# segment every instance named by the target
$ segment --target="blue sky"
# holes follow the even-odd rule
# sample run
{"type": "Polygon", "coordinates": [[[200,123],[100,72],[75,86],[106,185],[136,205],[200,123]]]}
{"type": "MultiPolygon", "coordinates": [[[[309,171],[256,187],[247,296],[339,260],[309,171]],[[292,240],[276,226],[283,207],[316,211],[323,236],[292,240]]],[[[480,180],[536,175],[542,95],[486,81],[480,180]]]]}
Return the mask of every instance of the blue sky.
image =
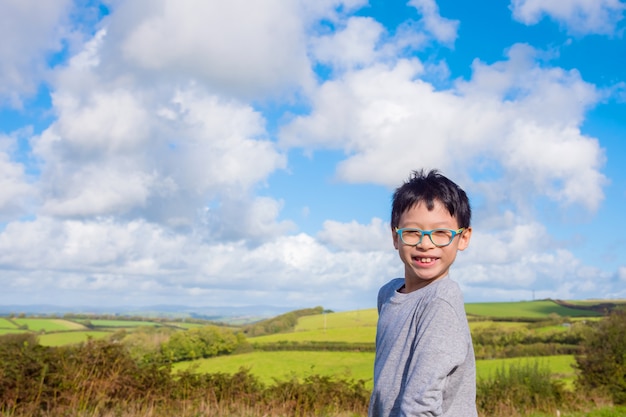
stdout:
{"type": "Polygon", "coordinates": [[[626,44],[624,40],[626,2],[617,0],[482,1],[480,8],[467,1],[268,0],[219,2],[164,0],[111,1],[23,0],[0,3],[0,34],[6,41],[0,50],[0,304],[98,305],[279,306],[288,309],[321,305],[338,311],[375,307],[377,288],[404,271],[393,246],[388,222],[391,193],[415,169],[436,168],[461,185],[472,199],[474,232],[470,248],[459,255],[450,275],[461,284],[467,302],[540,299],[626,298],[626,236],[621,227],[626,200],[626,44]]]}

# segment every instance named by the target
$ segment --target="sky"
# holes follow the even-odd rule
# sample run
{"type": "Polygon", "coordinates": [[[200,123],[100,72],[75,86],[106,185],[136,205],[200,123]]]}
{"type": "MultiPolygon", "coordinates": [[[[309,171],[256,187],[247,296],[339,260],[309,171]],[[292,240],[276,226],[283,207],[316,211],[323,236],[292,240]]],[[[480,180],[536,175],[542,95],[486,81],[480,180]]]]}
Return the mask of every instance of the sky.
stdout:
{"type": "Polygon", "coordinates": [[[458,255],[449,275],[461,285],[466,302],[514,301],[540,299],[626,298],[626,81],[625,2],[621,0],[525,0],[469,2],[462,0],[245,0],[216,1],[194,0],[0,0],[0,135],[0,305],[115,306],[183,305],[188,307],[269,305],[289,309],[319,306],[337,311],[375,308],[377,290],[390,279],[403,276],[403,266],[393,246],[389,222],[391,195],[414,169],[438,169],[468,192],[473,209],[471,246],[458,255]]]}

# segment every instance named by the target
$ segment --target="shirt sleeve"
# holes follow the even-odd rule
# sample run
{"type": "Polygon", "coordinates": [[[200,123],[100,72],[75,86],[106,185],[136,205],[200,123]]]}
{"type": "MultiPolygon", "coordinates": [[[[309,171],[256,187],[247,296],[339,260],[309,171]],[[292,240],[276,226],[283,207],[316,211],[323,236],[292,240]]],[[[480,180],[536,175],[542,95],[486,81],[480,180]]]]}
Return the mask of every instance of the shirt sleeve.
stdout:
{"type": "Polygon", "coordinates": [[[455,310],[447,301],[438,298],[424,311],[420,326],[415,336],[413,354],[406,369],[404,393],[401,397],[400,411],[399,415],[416,417],[421,416],[439,416],[443,414],[442,405],[447,378],[465,359],[468,353],[469,345],[465,318],[459,316],[455,310]]]}

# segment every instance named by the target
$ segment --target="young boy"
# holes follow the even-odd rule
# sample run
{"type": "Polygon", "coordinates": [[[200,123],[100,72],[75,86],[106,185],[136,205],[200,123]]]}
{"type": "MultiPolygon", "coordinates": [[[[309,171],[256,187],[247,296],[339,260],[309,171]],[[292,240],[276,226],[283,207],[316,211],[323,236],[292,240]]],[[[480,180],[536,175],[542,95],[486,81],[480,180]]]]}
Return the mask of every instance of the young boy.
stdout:
{"type": "Polygon", "coordinates": [[[397,188],[393,196],[391,226],[394,246],[404,264],[404,278],[393,279],[381,288],[378,295],[378,321],[374,370],[374,385],[369,408],[369,417],[423,416],[476,417],[476,391],[475,358],[462,295],[458,284],[448,277],[448,272],[455,259],[457,252],[468,247],[472,231],[470,226],[471,210],[467,194],[448,178],[434,170],[427,173],[415,171],[407,182],[397,188]]]}

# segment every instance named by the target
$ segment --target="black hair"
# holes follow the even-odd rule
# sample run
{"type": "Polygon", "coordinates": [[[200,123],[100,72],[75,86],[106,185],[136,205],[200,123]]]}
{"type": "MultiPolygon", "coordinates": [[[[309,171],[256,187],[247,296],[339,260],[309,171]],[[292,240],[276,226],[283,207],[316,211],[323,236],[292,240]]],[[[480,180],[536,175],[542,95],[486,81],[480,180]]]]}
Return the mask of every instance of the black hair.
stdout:
{"type": "Polygon", "coordinates": [[[419,170],[413,171],[409,179],[394,191],[392,202],[391,227],[393,229],[399,226],[401,215],[419,203],[424,203],[429,211],[434,209],[435,200],[441,202],[448,211],[451,216],[455,217],[460,228],[466,228],[470,226],[471,214],[471,209],[469,200],[466,194],[458,185],[441,174],[438,170],[434,169],[427,173],[423,170],[419,170]]]}

